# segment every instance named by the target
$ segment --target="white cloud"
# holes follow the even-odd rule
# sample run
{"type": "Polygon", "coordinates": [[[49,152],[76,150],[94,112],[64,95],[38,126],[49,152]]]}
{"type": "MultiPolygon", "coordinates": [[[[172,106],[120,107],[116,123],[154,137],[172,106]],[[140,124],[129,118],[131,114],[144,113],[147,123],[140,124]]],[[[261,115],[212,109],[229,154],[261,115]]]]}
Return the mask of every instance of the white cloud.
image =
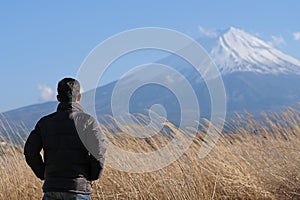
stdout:
{"type": "Polygon", "coordinates": [[[167,75],[165,78],[167,79],[165,79],[166,83],[170,83],[168,84],[173,83],[174,83],[174,80],[172,76],[171,75],[167,75]]]}
{"type": "Polygon", "coordinates": [[[216,38],[217,36],[217,32],[209,30],[206,29],[201,26],[199,26],[199,28],[198,28],[200,33],[205,36],[211,38],[216,38]]]}
{"type": "Polygon", "coordinates": [[[268,44],[274,47],[286,44],[286,43],[283,37],[281,36],[271,36],[271,41],[268,42],[268,44]]]}
{"type": "Polygon", "coordinates": [[[293,33],[293,36],[294,40],[300,40],[300,32],[297,32],[293,33]]]}
{"type": "Polygon", "coordinates": [[[38,87],[39,92],[40,90],[40,95],[39,100],[44,102],[45,101],[51,101],[55,99],[55,94],[52,88],[49,87],[43,84],[39,84],[38,87]]]}

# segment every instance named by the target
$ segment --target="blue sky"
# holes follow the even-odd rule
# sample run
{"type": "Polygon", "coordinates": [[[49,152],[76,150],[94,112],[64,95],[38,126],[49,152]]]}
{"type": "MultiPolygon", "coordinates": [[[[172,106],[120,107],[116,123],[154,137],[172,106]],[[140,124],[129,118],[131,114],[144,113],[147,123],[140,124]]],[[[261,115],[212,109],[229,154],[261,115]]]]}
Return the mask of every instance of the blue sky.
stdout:
{"type": "MultiPolygon", "coordinates": [[[[196,38],[201,36],[201,32],[210,31],[217,29],[226,29],[232,26],[239,28],[256,35],[263,40],[271,42],[277,48],[288,54],[300,59],[300,22],[299,1],[263,1],[259,0],[243,1],[170,1],[105,1],[69,1],[7,1],[0,6],[0,22],[1,26],[0,37],[0,89],[1,93],[0,112],[53,99],[57,82],[61,78],[67,76],[75,77],[80,65],[91,50],[98,44],[114,34],[134,28],[153,26],[174,29],[196,38]]],[[[107,80],[115,78],[112,74],[107,80]]]]}

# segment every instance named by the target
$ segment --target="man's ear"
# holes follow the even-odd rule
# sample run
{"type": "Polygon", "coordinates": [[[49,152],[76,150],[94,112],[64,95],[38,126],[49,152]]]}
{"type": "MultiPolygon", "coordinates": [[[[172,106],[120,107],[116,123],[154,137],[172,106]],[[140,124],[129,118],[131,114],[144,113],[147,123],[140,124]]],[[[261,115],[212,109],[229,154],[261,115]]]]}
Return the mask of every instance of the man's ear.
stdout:
{"type": "Polygon", "coordinates": [[[80,102],[82,95],[79,93],[76,100],[78,102],[80,102]]]}
{"type": "Polygon", "coordinates": [[[60,102],[60,96],[58,94],[56,97],[59,102],[60,102]]]}

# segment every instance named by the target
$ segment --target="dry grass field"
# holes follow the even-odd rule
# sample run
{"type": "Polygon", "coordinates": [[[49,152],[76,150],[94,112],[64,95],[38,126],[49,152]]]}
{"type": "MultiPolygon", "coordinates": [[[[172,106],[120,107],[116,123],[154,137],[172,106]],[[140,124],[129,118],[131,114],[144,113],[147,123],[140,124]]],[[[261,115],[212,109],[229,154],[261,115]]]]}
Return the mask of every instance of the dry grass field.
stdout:
{"type": "MultiPolygon", "coordinates": [[[[237,115],[236,119],[226,123],[227,127],[231,127],[230,132],[221,135],[217,143],[207,157],[200,159],[197,154],[205,138],[205,123],[203,127],[203,132],[198,132],[191,145],[184,155],[170,165],[155,172],[141,173],[128,173],[105,167],[103,175],[101,179],[93,183],[93,199],[187,199],[265,199],[300,199],[300,113],[296,110],[289,108],[280,114],[264,114],[264,120],[253,120],[249,114],[237,115]]],[[[37,179],[26,164],[22,152],[22,145],[13,145],[10,139],[6,139],[1,144],[0,171],[0,199],[20,199],[24,200],[41,199],[42,195],[41,187],[42,182],[37,179]]],[[[148,140],[130,138],[123,133],[111,134],[103,127],[108,137],[116,144],[133,151],[154,151],[169,141],[165,136],[156,136],[148,140]]],[[[170,129],[176,128],[169,123],[170,129]]]]}

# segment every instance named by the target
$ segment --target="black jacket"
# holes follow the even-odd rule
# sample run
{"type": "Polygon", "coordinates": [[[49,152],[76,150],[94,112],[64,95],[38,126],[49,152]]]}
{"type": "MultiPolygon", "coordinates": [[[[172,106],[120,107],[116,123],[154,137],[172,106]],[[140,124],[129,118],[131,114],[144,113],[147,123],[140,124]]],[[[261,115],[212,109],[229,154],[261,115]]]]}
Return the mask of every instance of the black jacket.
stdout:
{"type": "Polygon", "coordinates": [[[87,194],[91,193],[91,185],[90,181],[98,179],[102,172],[104,161],[104,155],[106,150],[105,139],[105,135],[102,133],[98,123],[94,118],[84,112],[79,103],[59,103],[57,111],[40,119],[36,125],[35,129],[30,134],[25,144],[24,153],[26,161],[38,178],[45,181],[43,187],[44,192],[56,191],[67,192],[73,192],[87,194]],[[44,157],[43,159],[40,153],[42,149],[44,157]]]}

